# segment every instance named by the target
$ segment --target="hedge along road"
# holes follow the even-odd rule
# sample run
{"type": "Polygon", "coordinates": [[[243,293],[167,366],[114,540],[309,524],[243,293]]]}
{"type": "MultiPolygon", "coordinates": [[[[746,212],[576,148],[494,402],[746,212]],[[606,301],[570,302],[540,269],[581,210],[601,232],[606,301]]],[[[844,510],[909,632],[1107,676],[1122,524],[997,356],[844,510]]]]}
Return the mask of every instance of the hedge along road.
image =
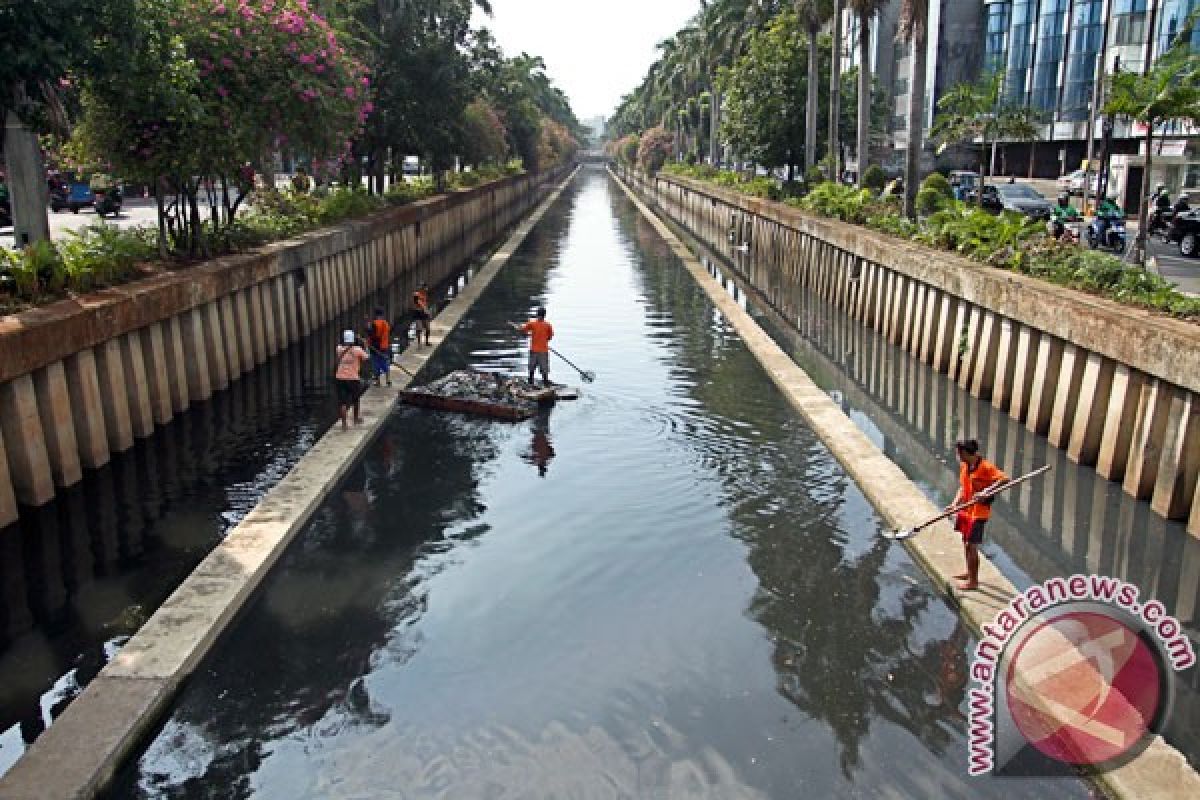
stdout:
{"type": "MultiPolygon", "coordinates": [[[[510,371],[523,365],[521,343],[505,324],[544,302],[561,352],[599,376],[580,399],[518,426],[406,408],[392,415],[379,439],[291,545],[245,614],[195,673],[151,742],[117,777],[113,797],[208,797],[216,786],[228,797],[503,797],[524,796],[776,798],[848,796],[1089,796],[1077,780],[967,779],[964,721],[969,632],[902,549],[877,536],[882,522],[817,437],[804,425],[670,249],[603,173],[587,169],[543,219],[430,363],[432,374],[465,365],[510,371]]],[[[569,368],[557,361],[555,378],[573,383],[569,368]]]]}

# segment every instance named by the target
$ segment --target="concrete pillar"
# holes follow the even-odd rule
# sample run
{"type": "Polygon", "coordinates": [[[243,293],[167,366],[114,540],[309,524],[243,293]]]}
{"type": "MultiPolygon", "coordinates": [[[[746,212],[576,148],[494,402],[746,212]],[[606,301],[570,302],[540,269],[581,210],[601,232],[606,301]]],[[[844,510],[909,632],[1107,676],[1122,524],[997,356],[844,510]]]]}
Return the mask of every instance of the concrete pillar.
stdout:
{"type": "Polygon", "coordinates": [[[992,389],[992,404],[994,408],[1003,411],[1007,411],[1013,392],[1012,385],[1014,376],[1015,354],[1014,322],[1005,316],[999,320],[1000,329],[999,338],[996,354],[995,377],[992,389]]]}
{"type": "Polygon", "coordinates": [[[191,400],[188,387],[186,359],[183,345],[182,328],[179,315],[164,321],[164,329],[168,374],[172,406],[175,413],[181,413],[189,408],[191,400]]]}
{"type": "Polygon", "coordinates": [[[957,316],[957,299],[948,293],[941,293],[937,307],[933,354],[931,365],[938,372],[948,374],[952,361],[956,339],[953,330],[954,322],[957,316]]]}
{"type": "Polygon", "coordinates": [[[71,399],[69,394],[64,366],[61,362],[55,362],[36,371],[33,375],[37,406],[49,461],[55,484],[60,487],[68,487],[78,483],[83,476],[72,416],[71,399]]]}
{"type": "Polygon", "coordinates": [[[1011,417],[1021,423],[1026,422],[1027,412],[1029,407],[1036,362],[1041,333],[1019,323],[1016,332],[1016,347],[1011,395],[1008,411],[1011,417]]]}
{"type": "Polygon", "coordinates": [[[95,359],[92,349],[83,349],[65,359],[65,374],[80,462],[82,467],[94,469],[108,463],[110,456],[109,444],[95,359]]]}
{"type": "Polygon", "coordinates": [[[1067,452],[1071,460],[1087,466],[1097,464],[1107,416],[1114,371],[1113,362],[1096,353],[1087,354],[1067,452]]]}
{"type": "Polygon", "coordinates": [[[901,340],[901,333],[905,320],[906,304],[912,281],[905,276],[897,274],[893,285],[892,298],[887,336],[889,341],[897,346],[901,340]]]}
{"type": "Polygon", "coordinates": [[[273,281],[269,280],[258,285],[256,289],[261,305],[262,327],[265,334],[264,343],[266,357],[270,358],[279,352],[281,335],[277,323],[274,298],[273,281]]]}
{"type": "Polygon", "coordinates": [[[1049,431],[1063,353],[1063,342],[1050,335],[1043,335],[1039,337],[1037,352],[1032,371],[1033,376],[1028,405],[1029,409],[1025,426],[1034,433],[1044,434],[1049,431]]]}
{"type": "MultiPolygon", "coordinates": [[[[18,520],[17,500],[8,466],[7,451],[4,441],[2,429],[0,429],[0,531],[18,520]]],[[[6,581],[0,581],[0,588],[4,585],[6,581]]],[[[0,559],[0,566],[3,566],[4,559],[0,559]]],[[[13,607],[6,604],[6,607],[13,607]]]]}
{"type": "Polygon", "coordinates": [[[173,418],[171,392],[166,344],[166,338],[163,331],[163,323],[156,322],[140,330],[142,352],[145,362],[145,368],[154,420],[157,425],[165,425],[173,418]]]}
{"type": "MultiPolygon", "coordinates": [[[[1197,489],[1192,501],[1192,508],[1187,525],[1187,532],[1194,537],[1200,538],[1200,484],[1197,489]]],[[[2,499],[0,499],[0,506],[2,506],[2,499]]],[[[2,487],[0,487],[0,492],[2,492],[2,487]]],[[[1200,562],[1200,558],[1196,561],[1200,562]]]]}
{"type": "Polygon", "coordinates": [[[1072,429],[1086,362],[1086,351],[1068,342],[1064,347],[1058,384],[1054,389],[1054,402],[1051,423],[1048,433],[1049,442],[1057,448],[1063,449],[1067,447],[1072,429]]]}
{"type": "Polygon", "coordinates": [[[980,329],[976,351],[973,355],[974,367],[970,388],[972,394],[982,400],[990,400],[995,382],[1001,326],[996,314],[990,311],[983,311],[981,317],[980,329]]]}
{"type": "Polygon", "coordinates": [[[960,338],[959,350],[962,355],[958,363],[957,371],[952,373],[952,378],[964,389],[970,391],[973,377],[979,362],[982,329],[983,309],[971,303],[969,313],[960,317],[960,322],[965,323],[966,333],[966,344],[965,351],[962,345],[962,332],[964,325],[959,324],[960,338]]]}
{"type": "Polygon", "coordinates": [[[134,436],[126,385],[127,383],[119,342],[115,339],[110,339],[97,346],[94,350],[105,426],[111,453],[121,453],[132,447],[134,436]]]}
{"type": "Polygon", "coordinates": [[[885,331],[891,278],[892,273],[881,265],[877,265],[878,273],[875,285],[874,312],[872,327],[881,334],[885,331]]]}
{"type": "Polygon", "coordinates": [[[237,315],[233,295],[225,294],[217,301],[219,318],[221,327],[221,340],[225,353],[224,360],[227,372],[227,377],[230,384],[240,378],[244,371],[239,343],[239,329],[237,315]]]}
{"type": "Polygon", "coordinates": [[[1133,436],[1123,484],[1124,491],[1139,500],[1151,498],[1157,477],[1157,471],[1161,456],[1161,448],[1166,429],[1171,387],[1158,379],[1150,378],[1141,388],[1133,436]]]}
{"type": "Polygon", "coordinates": [[[154,431],[154,419],[147,378],[144,357],[142,353],[139,336],[133,331],[119,337],[122,362],[125,374],[131,422],[135,437],[142,438],[150,436],[154,431]]]}
{"type": "Polygon", "coordinates": [[[265,362],[268,356],[266,326],[264,316],[264,309],[260,285],[256,284],[244,290],[247,304],[250,314],[252,340],[256,366],[265,362]]]}
{"type": "Polygon", "coordinates": [[[207,303],[199,311],[201,315],[206,345],[206,357],[209,365],[210,385],[214,391],[226,390],[230,384],[230,372],[228,362],[228,353],[224,337],[224,326],[221,319],[220,304],[217,299],[207,303]]]}
{"type": "Polygon", "coordinates": [[[255,365],[255,350],[253,338],[253,327],[250,316],[250,310],[248,305],[245,291],[238,291],[233,295],[232,299],[237,325],[237,332],[242,374],[249,372],[255,365]]]}
{"type": "Polygon", "coordinates": [[[33,378],[27,374],[0,385],[0,433],[3,437],[7,454],[9,475],[16,498],[25,505],[40,506],[51,500],[55,493],[55,485],[39,412],[33,378]]]}
{"type": "Polygon", "coordinates": [[[1200,469],[1200,404],[1196,395],[1184,389],[1175,388],[1171,393],[1160,463],[1151,501],[1152,510],[1169,519],[1186,519],[1196,490],[1197,474],[1200,469]]]}
{"type": "Polygon", "coordinates": [[[208,400],[212,393],[207,357],[207,345],[205,341],[202,318],[198,310],[192,309],[180,315],[181,330],[186,358],[187,372],[187,382],[189,389],[189,396],[193,402],[208,400]]]}
{"type": "Polygon", "coordinates": [[[951,356],[946,374],[952,382],[959,382],[959,376],[967,371],[968,361],[970,353],[970,328],[969,323],[972,311],[972,306],[968,301],[959,299],[956,305],[950,340],[951,356]]]}
{"type": "Polygon", "coordinates": [[[1109,480],[1122,481],[1124,477],[1137,418],[1138,407],[1145,376],[1123,364],[1117,364],[1114,369],[1101,442],[1096,467],[1098,473],[1109,480]]]}

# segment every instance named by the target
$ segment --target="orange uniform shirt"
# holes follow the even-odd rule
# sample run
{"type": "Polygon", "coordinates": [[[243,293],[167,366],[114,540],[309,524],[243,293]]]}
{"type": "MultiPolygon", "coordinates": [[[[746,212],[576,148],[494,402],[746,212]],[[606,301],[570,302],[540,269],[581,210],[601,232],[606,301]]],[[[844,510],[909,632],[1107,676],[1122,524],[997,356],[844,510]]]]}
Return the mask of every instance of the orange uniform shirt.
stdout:
{"type": "MultiPolygon", "coordinates": [[[[1007,475],[985,459],[981,459],[975,469],[971,470],[966,463],[960,462],[960,475],[961,497],[960,502],[968,501],[982,490],[999,481],[1007,480],[1007,475]]],[[[980,503],[969,507],[962,512],[967,515],[973,520],[986,520],[990,518],[991,510],[990,505],[980,503]]]]}
{"type": "Polygon", "coordinates": [[[543,320],[534,319],[524,324],[520,330],[530,334],[531,338],[531,352],[538,353],[549,353],[549,342],[553,335],[553,328],[551,324],[543,320]]]}
{"type": "Polygon", "coordinates": [[[428,311],[428,293],[422,290],[416,290],[413,296],[414,305],[422,311],[428,311]]]}
{"type": "Polygon", "coordinates": [[[376,319],[372,321],[372,339],[371,344],[375,349],[386,352],[390,349],[390,325],[386,320],[380,319],[376,319]]]}

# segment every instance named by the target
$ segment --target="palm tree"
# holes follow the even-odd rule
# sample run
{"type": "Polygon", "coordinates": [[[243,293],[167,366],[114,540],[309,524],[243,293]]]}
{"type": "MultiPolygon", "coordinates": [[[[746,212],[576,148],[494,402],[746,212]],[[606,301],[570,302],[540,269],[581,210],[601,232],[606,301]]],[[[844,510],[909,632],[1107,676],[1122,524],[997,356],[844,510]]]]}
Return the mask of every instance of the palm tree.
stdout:
{"type": "Polygon", "coordinates": [[[900,13],[900,36],[911,48],[910,62],[911,72],[909,86],[908,131],[905,171],[904,213],[911,219],[916,218],[916,202],[923,144],[924,109],[929,0],[903,0],[900,13]]]}
{"type": "Polygon", "coordinates": [[[841,92],[841,60],[842,44],[841,23],[843,0],[834,0],[832,15],[833,28],[832,32],[829,116],[828,155],[831,173],[829,177],[833,180],[838,180],[841,150],[840,137],[841,92]]]}
{"type": "Polygon", "coordinates": [[[817,125],[819,113],[818,84],[819,77],[818,38],[821,27],[832,11],[828,0],[796,0],[796,13],[807,29],[808,45],[805,150],[805,170],[815,165],[817,149],[817,125]]]}
{"type": "Polygon", "coordinates": [[[890,0],[847,0],[847,7],[854,11],[858,18],[859,28],[859,74],[857,125],[857,171],[859,188],[863,188],[863,180],[869,160],[872,83],[872,73],[870,63],[870,22],[890,0]]]}

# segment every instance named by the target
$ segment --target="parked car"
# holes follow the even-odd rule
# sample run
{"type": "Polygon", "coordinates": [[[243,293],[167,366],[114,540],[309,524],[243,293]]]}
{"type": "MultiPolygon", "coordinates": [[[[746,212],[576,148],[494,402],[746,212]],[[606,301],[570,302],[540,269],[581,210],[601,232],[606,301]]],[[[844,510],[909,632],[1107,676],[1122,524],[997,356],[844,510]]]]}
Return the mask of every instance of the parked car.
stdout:
{"type": "Polygon", "coordinates": [[[50,205],[53,212],[57,213],[65,208],[77,214],[80,209],[93,206],[95,202],[95,197],[88,183],[74,182],[69,185],[65,192],[52,192],[50,196],[50,205]]]}
{"type": "Polygon", "coordinates": [[[1024,184],[986,185],[982,191],[980,204],[982,208],[997,213],[1007,210],[1022,214],[1034,220],[1046,220],[1050,218],[1053,206],[1047,199],[1031,187],[1024,184]]]}
{"type": "Polygon", "coordinates": [[[981,182],[980,174],[972,171],[955,170],[949,173],[948,179],[956,199],[963,200],[973,197],[981,182]]]}
{"type": "MultiPolygon", "coordinates": [[[[1059,178],[1058,183],[1059,190],[1074,195],[1082,195],[1083,191],[1085,176],[1085,171],[1081,169],[1059,178]]],[[[1095,194],[1098,190],[1098,174],[1089,170],[1086,174],[1090,178],[1089,193],[1095,194]]]]}
{"type": "Polygon", "coordinates": [[[1200,208],[1176,214],[1166,235],[1168,241],[1178,243],[1181,256],[1196,258],[1200,253],[1200,208]]]}

